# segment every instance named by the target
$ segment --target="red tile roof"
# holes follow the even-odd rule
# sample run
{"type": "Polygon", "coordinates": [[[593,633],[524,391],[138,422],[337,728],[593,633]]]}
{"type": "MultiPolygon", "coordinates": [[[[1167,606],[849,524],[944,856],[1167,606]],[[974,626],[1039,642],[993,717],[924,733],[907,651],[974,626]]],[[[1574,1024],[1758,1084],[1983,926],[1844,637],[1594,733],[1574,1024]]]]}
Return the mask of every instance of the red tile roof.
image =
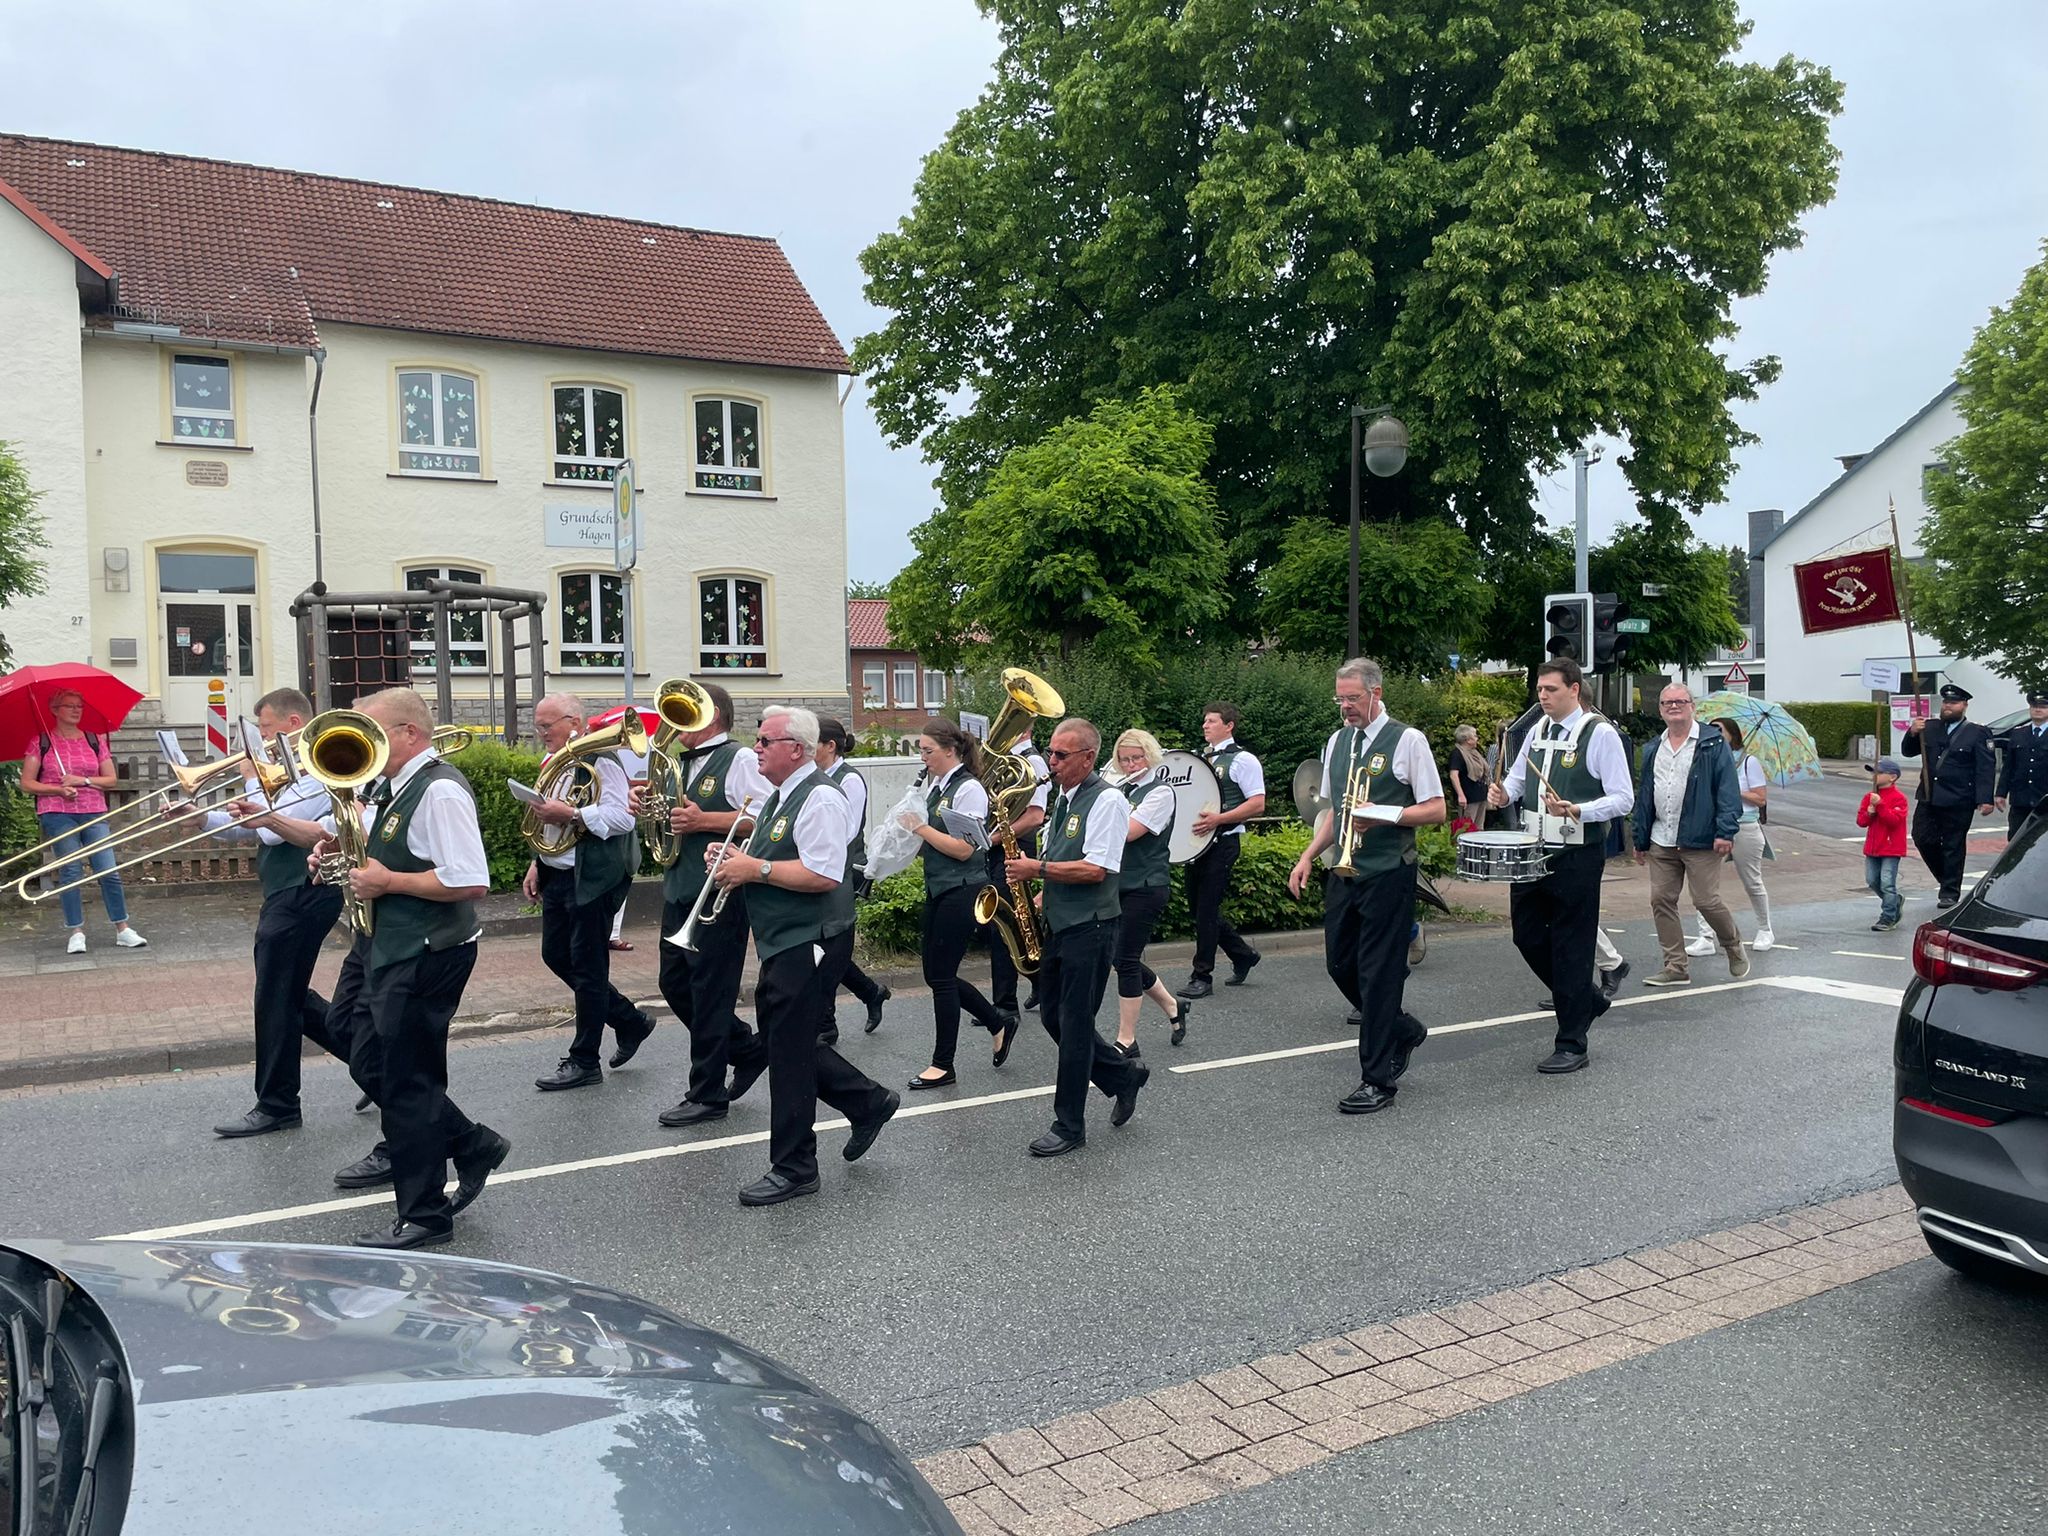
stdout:
{"type": "Polygon", "coordinates": [[[775,241],[178,155],[0,134],[0,177],[44,213],[73,247],[87,247],[119,276],[121,317],[175,324],[196,335],[312,347],[321,321],[571,348],[835,372],[849,369],[843,348],[775,241]]]}
{"type": "Polygon", "coordinates": [[[875,599],[849,599],[847,603],[848,648],[856,650],[882,650],[897,649],[890,639],[887,627],[888,601],[875,599]]]}

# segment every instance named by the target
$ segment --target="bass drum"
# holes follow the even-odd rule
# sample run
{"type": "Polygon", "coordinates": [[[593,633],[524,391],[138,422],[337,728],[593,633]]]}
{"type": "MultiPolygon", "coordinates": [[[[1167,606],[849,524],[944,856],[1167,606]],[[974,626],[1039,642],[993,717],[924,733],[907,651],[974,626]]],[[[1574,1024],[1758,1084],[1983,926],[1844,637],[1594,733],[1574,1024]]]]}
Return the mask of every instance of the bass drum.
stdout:
{"type": "Polygon", "coordinates": [[[1213,769],[1206,760],[1191,752],[1173,749],[1163,754],[1161,766],[1176,798],[1176,813],[1169,844],[1169,863],[1176,865],[1187,863],[1205,851],[1217,835],[1214,829],[1196,835],[1192,828],[1193,820],[1203,811],[1215,812],[1221,809],[1220,784],[1213,769]]]}

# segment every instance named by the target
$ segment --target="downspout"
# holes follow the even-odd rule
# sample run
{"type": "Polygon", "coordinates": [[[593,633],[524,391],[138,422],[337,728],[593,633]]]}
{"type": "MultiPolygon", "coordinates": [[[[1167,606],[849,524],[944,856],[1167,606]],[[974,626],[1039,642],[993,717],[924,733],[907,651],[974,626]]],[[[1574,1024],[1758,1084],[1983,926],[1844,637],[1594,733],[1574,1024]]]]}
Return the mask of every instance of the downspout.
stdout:
{"type": "Polygon", "coordinates": [[[315,365],[315,379],[309,405],[309,442],[313,530],[314,581],[316,585],[323,581],[323,551],[318,458],[317,411],[327,354],[323,347],[317,347],[311,352],[315,365]]]}

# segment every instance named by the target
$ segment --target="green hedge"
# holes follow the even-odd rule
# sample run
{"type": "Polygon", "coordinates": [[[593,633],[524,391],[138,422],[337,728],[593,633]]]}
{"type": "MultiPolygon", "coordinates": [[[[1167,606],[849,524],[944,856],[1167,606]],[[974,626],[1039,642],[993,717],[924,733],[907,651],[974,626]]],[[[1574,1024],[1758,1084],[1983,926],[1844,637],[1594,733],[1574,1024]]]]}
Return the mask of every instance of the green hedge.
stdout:
{"type": "Polygon", "coordinates": [[[41,833],[34,809],[34,797],[19,791],[19,765],[0,766],[0,856],[5,856],[32,846],[41,840],[41,833]]]}
{"type": "Polygon", "coordinates": [[[1840,759],[1849,757],[1852,737],[1877,733],[1880,707],[1870,702],[1787,702],[1781,706],[1803,725],[1813,737],[1820,757],[1840,759]]]}
{"type": "Polygon", "coordinates": [[[541,759],[539,754],[506,747],[500,743],[481,738],[448,760],[467,777],[475,795],[494,891],[517,887],[533,854],[519,832],[523,808],[505,786],[509,778],[530,785],[537,780],[541,759]]]}

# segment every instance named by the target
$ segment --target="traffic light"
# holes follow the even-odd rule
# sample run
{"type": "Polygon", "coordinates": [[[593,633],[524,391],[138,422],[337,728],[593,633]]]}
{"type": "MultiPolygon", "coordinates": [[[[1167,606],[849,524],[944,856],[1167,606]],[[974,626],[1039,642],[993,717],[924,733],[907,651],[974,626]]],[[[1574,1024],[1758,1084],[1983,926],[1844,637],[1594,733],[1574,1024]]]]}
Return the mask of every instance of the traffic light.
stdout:
{"type": "Polygon", "coordinates": [[[1625,650],[1624,638],[1617,633],[1616,625],[1621,604],[1614,593],[1592,595],[1593,618],[1592,623],[1593,642],[1591,670],[1604,671],[1613,668],[1621,660],[1625,650]]]}
{"type": "Polygon", "coordinates": [[[1577,662],[1586,670],[1591,670],[1590,639],[1593,629],[1594,597],[1587,593],[1548,594],[1544,600],[1544,614],[1547,656],[1553,659],[1568,658],[1577,662]]]}

